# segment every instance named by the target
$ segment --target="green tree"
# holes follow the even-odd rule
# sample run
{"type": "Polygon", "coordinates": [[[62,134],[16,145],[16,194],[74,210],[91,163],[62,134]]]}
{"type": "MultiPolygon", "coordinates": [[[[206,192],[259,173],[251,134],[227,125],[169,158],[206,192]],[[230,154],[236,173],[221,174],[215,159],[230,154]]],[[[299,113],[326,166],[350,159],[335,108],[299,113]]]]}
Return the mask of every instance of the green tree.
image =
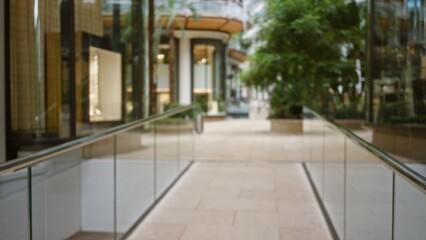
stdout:
{"type": "Polygon", "coordinates": [[[345,97],[356,101],[360,96],[354,91],[358,78],[355,61],[362,55],[363,43],[363,32],[360,26],[359,8],[354,1],[347,3],[343,0],[325,0],[321,1],[309,0],[267,0],[266,22],[260,30],[261,41],[257,49],[250,59],[250,69],[245,72],[242,77],[246,84],[264,89],[272,89],[270,93],[270,117],[277,118],[296,118],[301,117],[302,105],[310,105],[314,107],[324,107],[327,95],[333,93],[337,99],[345,97]],[[338,86],[342,88],[345,93],[338,97],[338,86]]]}

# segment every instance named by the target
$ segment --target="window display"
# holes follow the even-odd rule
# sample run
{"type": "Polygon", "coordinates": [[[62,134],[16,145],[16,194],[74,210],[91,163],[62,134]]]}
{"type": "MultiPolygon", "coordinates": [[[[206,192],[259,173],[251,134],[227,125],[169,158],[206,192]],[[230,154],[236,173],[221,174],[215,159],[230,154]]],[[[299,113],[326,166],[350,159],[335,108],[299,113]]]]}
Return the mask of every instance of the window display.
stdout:
{"type": "Polygon", "coordinates": [[[93,47],[90,47],[90,73],[89,96],[89,114],[91,122],[110,121],[117,121],[121,120],[121,98],[122,94],[121,87],[121,54],[115,52],[93,47]]]}

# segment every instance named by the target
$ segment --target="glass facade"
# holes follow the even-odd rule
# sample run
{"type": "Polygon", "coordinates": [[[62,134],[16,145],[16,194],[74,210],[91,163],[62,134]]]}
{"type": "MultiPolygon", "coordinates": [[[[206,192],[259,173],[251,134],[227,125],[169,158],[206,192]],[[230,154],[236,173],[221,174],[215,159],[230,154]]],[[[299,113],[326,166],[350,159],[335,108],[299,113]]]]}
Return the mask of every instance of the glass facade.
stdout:
{"type": "Polygon", "coordinates": [[[369,88],[370,92],[369,103],[369,120],[373,131],[371,140],[372,144],[393,155],[400,160],[414,168],[418,169],[420,163],[425,163],[426,151],[423,147],[426,143],[426,58],[426,0],[376,0],[370,2],[369,73],[369,88]]]}
{"type": "Polygon", "coordinates": [[[8,50],[8,85],[10,92],[8,99],[8,140],[9,158],[16,157],[18,151],[33,151],[33,147],[27,146],[37,142],[45,147],[65,140],[90,134],[115,125],[142,117],[143,109],[142,104],[145,72],[145,29],[146,21],[144,11],[146,1],[138,0],[119,1],[103,0],[66,0],[62,1],[50,0],[43,1],[35,0],[7,1],[9,45],[8,50]]]}
{"type": "Polygon", "coordinates": [[[224,112],[225,88],[224,64],[225,60],[224,51],[225,48],[221,42],[212,40],[205,41],[201,40],[192,40],[192,81],[193,101],[200,104],[204,111],[211,114],[216,114],[220,112],[224,112]]]}
{"type": "Polygon", "coordinates": [[[426,116],[425,94],[426,86],[426,49],[424,44],[426,39],[426,30],[425,26],[426,12],[426,1],[414,0],[410,0],[378,1],[374,1],[373,36],[373,40],[372,59],[374,67],[371,72],[371,77],[373,81],[373,121],[380,123],[412,122],[425,123],[422,117],[426,116]]]}
{"type": "Polygon", "coordinates": [[[156,59],[155,70],[156,90],[155,92],[157,100],[157,106],[158,112],[162,112],[169,109],[173,104],[177,102],[177,95],[178,72],[177,60],[179,52],[178,49],[179,43],[178,39],[173,38],[171,41],[168,36],[161,36],[158,46],[156,46],[156,59]]]}

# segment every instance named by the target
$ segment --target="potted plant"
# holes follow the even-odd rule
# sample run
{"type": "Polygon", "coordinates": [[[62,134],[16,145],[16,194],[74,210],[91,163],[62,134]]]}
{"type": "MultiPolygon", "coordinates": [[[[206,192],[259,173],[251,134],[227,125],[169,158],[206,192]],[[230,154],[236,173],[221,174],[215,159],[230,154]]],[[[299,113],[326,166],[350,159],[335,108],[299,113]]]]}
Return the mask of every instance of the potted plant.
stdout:
{"type": "MultiPolygon", "coordinates": [[[[250,58],[250,68],[242,74],[242,79],[247,85],[256,87],[269,92],[270,119],[302,119],[303,105],[308,105],[315,108],[323,108],[326,104],[329,93],[344,95],[337,90],[337,86],[354,86],[358,81],[355,59],[359,57],[356,53],[362,49],[362,33],[359,26],[359,10],[355,2],[346,3],[342,0],[317,1],[311,0],[268,0],[266,15],[268,22],[261,27],[260,34],[260,42],[255,52],[250,58]]],[[[274,123],[283,122],[272,120],[272,130],[282,130],[289,129],[301,132],[302,121],[289,121],[294,123],[298,122],[299,128],[274,127],[274,123]]]]}

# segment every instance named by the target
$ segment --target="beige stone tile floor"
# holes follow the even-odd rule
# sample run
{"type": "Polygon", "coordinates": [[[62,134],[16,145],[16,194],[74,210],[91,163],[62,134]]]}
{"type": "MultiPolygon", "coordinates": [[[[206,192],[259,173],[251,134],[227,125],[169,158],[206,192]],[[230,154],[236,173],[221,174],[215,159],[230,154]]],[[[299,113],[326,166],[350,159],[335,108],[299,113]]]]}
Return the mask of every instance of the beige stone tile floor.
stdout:
{"type": "Polygon", "coordinates": [[[274,134],[269,132],[269,122],[262,120],[234,120],[224,122],[214,122],[206,124],[204,133],[196,136],[195,148],[196,160],[191,167],[161,201],[129,238],[137,240],[263,240],[323,240],[332,239],[301,164],[303,147],[302,136],[274,134]]]}
{"type": "Polygon", "coordinates": [[[287,135],[271,133],[270,128],[270,122],[266,120],[227,120],[229,121],[207,122],[205,126],[203,134],[197,134],[195,140],[195,156],[196,160],[240,160],[245,161],[249,160],[260,161],[284,161],[301,162],[304,155],[300,152],[303,146],[303,137],[300,135],[287,135]]]}

